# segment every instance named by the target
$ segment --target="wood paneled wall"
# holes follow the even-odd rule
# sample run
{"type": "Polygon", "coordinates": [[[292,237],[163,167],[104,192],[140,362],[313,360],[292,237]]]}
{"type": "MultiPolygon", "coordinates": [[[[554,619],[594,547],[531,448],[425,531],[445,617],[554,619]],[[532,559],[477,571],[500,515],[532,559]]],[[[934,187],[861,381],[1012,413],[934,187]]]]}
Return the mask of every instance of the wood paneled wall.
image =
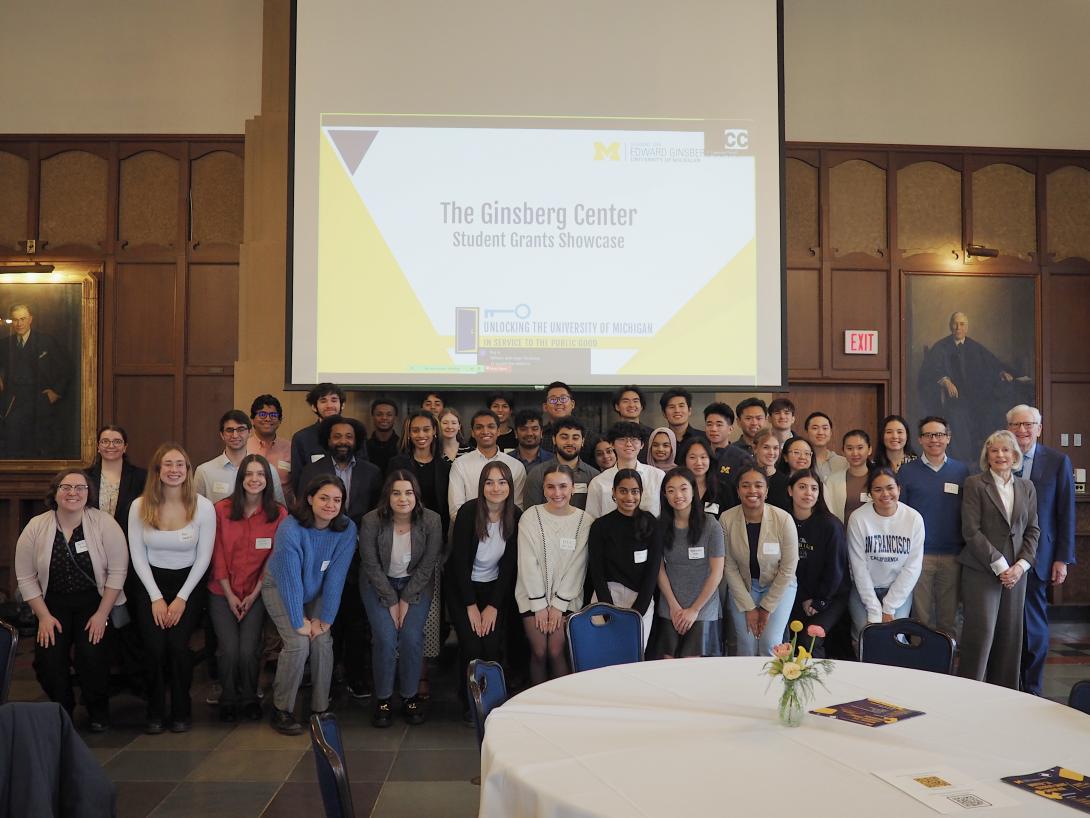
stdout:
{"type": "MultiPolygon", "coordinates": [[[[238,352],[238,268],[243,216],[243,137],[86,137],[0,137],[0,265],[38,262],[96,270],[99,277],[100,421],[121,423],[130,433],[129,455],[136,462],[144,464],[162,440],[179,440],[198,463],[221,449],[215,424],[233,398],[233,371],[238,352]],[[39,242],[32,259],[22,243],[31,238],[39,242]]],[[[13,588],[9,565],[20,523],[34,512],[51,475],[7,475],[0,469],[0,590],[13,588]]]]}

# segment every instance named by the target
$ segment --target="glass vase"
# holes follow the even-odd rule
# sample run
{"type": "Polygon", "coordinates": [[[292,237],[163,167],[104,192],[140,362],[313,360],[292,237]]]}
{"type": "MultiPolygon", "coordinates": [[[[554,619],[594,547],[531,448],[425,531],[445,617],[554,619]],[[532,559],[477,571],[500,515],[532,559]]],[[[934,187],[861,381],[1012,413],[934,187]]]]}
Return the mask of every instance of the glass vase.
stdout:
{"type": "Polygon", "coordinates": [[[778,713],[780,722],[789,727],[797,727],[801,724],[805,710],[805,703],[800,696],[800,691],[794,683],[784,681],[784,690],[779,700],[778,713]]]}

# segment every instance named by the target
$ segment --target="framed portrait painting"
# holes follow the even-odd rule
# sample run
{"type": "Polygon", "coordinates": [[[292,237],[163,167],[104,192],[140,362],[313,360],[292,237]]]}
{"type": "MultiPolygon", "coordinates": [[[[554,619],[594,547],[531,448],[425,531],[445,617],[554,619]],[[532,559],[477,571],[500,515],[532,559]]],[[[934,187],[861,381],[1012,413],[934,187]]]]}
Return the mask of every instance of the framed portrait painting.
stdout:
{"type": "Polygon", "coordinates": [[[92,272],[7,272],[0,266],[0,378],[0,456],[6,470],[54,472],[66,466],[89,462],[95,453],[94,426],[97,416],[97,279],[92,272]]]}
{"type": "Polygon", "coordinates": [[[926,415],[946,418],[951,434],[948,456],[977,465],[984,439],[993,431],[1006,428],[1005,412],[1019,403],[1035,404],[1038,378],[1037,331],[1038,299],[1037,278],[1026,275],[904,273],[902,280],[902,313],[904,342],[902,368],[911,440],[915,440],[918,421],[926,415]]]}

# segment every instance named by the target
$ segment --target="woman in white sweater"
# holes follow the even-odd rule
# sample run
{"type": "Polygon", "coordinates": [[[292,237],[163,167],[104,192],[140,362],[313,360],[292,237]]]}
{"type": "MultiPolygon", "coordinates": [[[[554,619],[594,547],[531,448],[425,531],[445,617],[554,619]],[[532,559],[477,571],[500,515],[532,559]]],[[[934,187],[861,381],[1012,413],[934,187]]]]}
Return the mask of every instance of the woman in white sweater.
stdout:
{"type": "Polygon", "coordinates": [[[132,568],[140,580],[135,610],[146,651],[148,691],[145,733],[162,733],[166,713],[164,664],[169,662],[171,694],[170,729],[174,732],[187,732],[191,726],[190,688],[192,679],[192,657],[188,645],[190,635],[200,619],[206,590],[202,580],[212,558],[216,526],[214,505],[195,491],[190,458],[180,446],[169,443],[161,445],[153,455],[143,495],[132,504],[129,517],[129,544],[132,568]]]}
{"type": "Polygon", "coordinates": [[[921,572],[925,531],[922,517],[917,511],[899,502],[900,487],[894,474],[889,468],[879,468],[870,474],[865,486],[873,502],[861,506],[849,518],[847,529],[849,556],[853,585],[849,600],[853,640],[857,642],[861,631],[867,624],[885,622],[908,616],[912,602],[912,592],[921,572]]]}
{"type": "Polygon", "coordinates": [[[588,553],[587,546],[593,516],[570,504],[574,483],[574,474],[570,467],[554,462],[542,476],[546,503],[529,508],[521,517],[518,526],[518,571],[515,589],[516,600],[530,647],[530,677],[533,684],[568,673],[564,616],[581,608],[588,553]]]}

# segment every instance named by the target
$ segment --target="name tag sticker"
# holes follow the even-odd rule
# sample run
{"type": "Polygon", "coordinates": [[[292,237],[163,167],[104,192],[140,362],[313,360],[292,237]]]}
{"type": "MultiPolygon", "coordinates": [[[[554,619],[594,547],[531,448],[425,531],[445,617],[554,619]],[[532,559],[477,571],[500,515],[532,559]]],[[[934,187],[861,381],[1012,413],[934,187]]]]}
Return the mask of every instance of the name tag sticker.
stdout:
{"type": "Polygon", "coordinates": [[[576,550],[577,541],[573,538],[561,538],[559,542],[560,550],[572,552],[576,550]]]}
{"type": "Polygon", "coordinates": [[[701,546],[690,546],[688,549],[688,557],[690,560],[699,559],[703,559],[705,555],[705,548],[701,546]]]}
{"type": "Polygon", "coordinates": [[[956,483],[946,482],[944,484],[944,491],[945,493],[957,495],[960,491],[960,487],[956,483]]]}
{"type": "Polygon", "coordinates": [[[780,556],[780,544],[777,542],[764,542],[762,545],[762,554],[770,556],[780,556]]]}
{"type": "Polygon", "coordinates": [[[322,459],[325,455],[322,453],[315,453],[317,454],[312,454],[310,458],[311,462],[315,462],[322,459]]]}
{"type": "Polygon", "coordinates": [[[641,564],[646,562],[648,557],[648,550],[644,549],[644,550],[635,551],[633,555],[635,565],[636,564],[641,564]]]}
{"type": "Polygon", "coordinates": [[[325,572],[328,568],[330,564],[330,560],[325,560],[321,562],[320,571],[325,572]]]}
{"type": "Polygon", "coordinates": [[[575,483],[573,489],[573,494],[586,494],[588,491],[588,483],[575,483]]]}
{"type": "Polygon", "coordinates": [[[221,481],[213,481],[213,492],[217,494],[230,493],[231,491],[231,487],[229,483],[221,481]]]}
{"type": "Polygon", "coordinates": [[[180,530],[179,535],[181,542],[192,542],[195,538],[194,532],[191,529],[188,528],[180,530]]]}
{"type": "Polygon", "coordinates": [[[290,462],[283,460],[279,460],[277,466],[278,469],[286,471],[290,471],[291,466],[290,462]]]}
{"type": "Polygon", "coordinates": [[[272,538],[266,537],[256,538],[255,547],[260,550],[268,550],[272,548],[272,538]]]}
{"type": "Polygon", "coordinates": [[[704,505],[704,512],[717,516],[719,513],[720,507],[718,503],[710,502],[706,502],[704,505]]]}
{"type": "Polygon", "coordinates": [[[870,502],[871,498],[867,492],[860,492],[859,502],[864,504],[870,502]]]}
{"type": "Polygon", "coordinates": [[[75,542],[74,547],[77,554],[85,553],[88,552],[89,548],[85,540],[80,540],[75,542]]]}

